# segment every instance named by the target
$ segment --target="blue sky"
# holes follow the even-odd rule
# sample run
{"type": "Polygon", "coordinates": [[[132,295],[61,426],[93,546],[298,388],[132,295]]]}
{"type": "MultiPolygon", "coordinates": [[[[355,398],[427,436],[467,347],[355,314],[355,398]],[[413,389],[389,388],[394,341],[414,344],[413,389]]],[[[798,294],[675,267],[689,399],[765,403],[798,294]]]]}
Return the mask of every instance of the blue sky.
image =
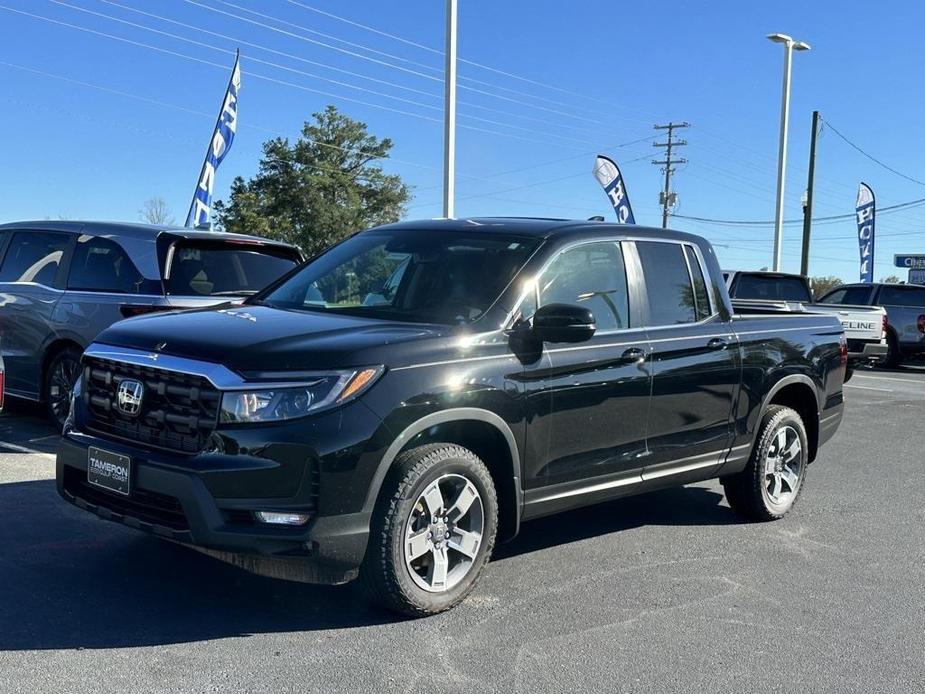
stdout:
{"type": "MultiPolygon", "coordinates": [[[[925,4],[887,1],[872,11],[870,2],[667,2],[661,3],[459,0],[460,66],[457,215],[607,216],[614,214],[591,172],[595,152],[609,153],[621,163],[638,223],[659,225],[661,173],[652,165],[654,122],[689,120],[684,164],[675,176],[680,215],[733,220],[773,219],[782,50],[763,36],[780,31],[811,43],[813,51],[795,55],[785,218],[801,218],[812,109],[855,143],[896,170],[923,181],[920,124],[923,109],[921,36],[925,4]]],[[[225,0],[0,0],[0,217],[3,221],[48,217],[135,220],[145,199],[159,194],[182,222],[223,92],[235,47],[241,46],[243,75],[237,140],[218,172],[216,197],[225,197],[233,176],[254,174],[263,141],[275,135],[295,137],[303,121],[330,102],[396,143],[386,169],[400,173],[415,190],[409,217],[437,217],[441,210],[443,1],[225,0]]],[[[816,216],[851,214],[859,180],[872,184],[879,208],[925,197],[925,187],[877,166],[824,127],[817,161],[816,216]]],[[[671,226],[708,236],[726,267],[756,268],[771,264],[772,227],[711,224],[677,218],[671,226]]],[[[859,264],[854,222],[850,219],[815,225],[811,272],[856,280],[859,264]]],[[[878,217],[876,278],[895,273],[891,260],[896,252],[925,252],[921,206],[878,217]]],[[[784,270],[799,269],[800,226],[785,227],[784,270]]]]}

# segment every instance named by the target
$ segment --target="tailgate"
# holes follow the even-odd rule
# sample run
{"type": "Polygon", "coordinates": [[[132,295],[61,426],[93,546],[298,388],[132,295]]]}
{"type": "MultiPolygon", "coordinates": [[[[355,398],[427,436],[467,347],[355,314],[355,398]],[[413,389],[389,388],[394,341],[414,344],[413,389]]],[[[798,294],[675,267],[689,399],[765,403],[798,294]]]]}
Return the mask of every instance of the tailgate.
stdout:
{"type": "Polygon", "coordinates": [[[841,323],[847,339],[851,340],[874,341],[878,342],[885,337],[884,326],[885,309],[881,307],[835,305],[831,304],[814,304],[808,307],[813,312],[830,314],[836,316],[841,323]]]}

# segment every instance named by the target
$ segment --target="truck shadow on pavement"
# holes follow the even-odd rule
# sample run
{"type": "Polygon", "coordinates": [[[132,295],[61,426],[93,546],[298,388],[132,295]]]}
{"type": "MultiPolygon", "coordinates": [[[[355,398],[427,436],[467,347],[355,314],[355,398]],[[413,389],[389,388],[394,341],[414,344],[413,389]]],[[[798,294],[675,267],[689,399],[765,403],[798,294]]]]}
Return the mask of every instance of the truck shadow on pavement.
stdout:
{"type": "MultiPolygon", "coordinates": [[[[0,506],[4,518],[0,533],[0,650],[99,649],[185,643],[263,633],[325,630],[384,624],[396,621],[395,615],[368,606],[356,588],[302,585],[255,576],[187,549],[95,518],[62,502],[52,480],[0,484],[0,506]]],[[[702,486],[656,492],[525,524],[518,539],[499,547],[495,557],[506,563],[520,555],[645,524],[678,525],[713,525],[739,522],[727,507],[718,505],[721,495],[702,486]]]]}

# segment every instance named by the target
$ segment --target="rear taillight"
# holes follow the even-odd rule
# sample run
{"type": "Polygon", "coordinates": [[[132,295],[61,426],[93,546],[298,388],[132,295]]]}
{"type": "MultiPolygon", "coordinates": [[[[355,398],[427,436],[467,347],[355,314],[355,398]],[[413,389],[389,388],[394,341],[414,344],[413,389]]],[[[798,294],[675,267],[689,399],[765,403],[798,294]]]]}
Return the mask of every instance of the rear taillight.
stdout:
{"type": "Polygon", "coordinates": [[[882,317],[882,326],[881,339],[886,338],[888,325],[888,317],[885,313],[882,317]]]}
{"type": "Polygon", "coordinates": [[[917,327],[919,332],[925,334],[925,315],[919,315],[917,319],[917,327]]]}
{"type": "Polygon", "coordinates": [[[2,410],[4,404],[5,382],[5,373],[3,367],[2,362],[0,362],[0,410],[2,410]]]}
{"type": "Polygon", "coordinates": [[[123,317],[127,318],[152,313],[172,310],[174,307],[163,305],[145,305],[123,304],[120,307],[120,311],[123,317]]]}
{"type": "Polygon", "coordinates": [[[848,347],[847,340],[843,334],[840,339],[839,350],[840,362],[842,366],[846,366],[848,362],[848,347]]]}

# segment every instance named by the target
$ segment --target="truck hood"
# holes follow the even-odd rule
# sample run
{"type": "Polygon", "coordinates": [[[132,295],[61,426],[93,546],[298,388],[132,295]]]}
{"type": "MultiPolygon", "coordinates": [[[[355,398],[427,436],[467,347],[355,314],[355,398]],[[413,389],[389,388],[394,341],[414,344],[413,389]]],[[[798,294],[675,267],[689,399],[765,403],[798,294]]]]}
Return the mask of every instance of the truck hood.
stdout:
{"type": "Polygon", "coordinates": [[[422,342],[447,336],[452,327],[403,323],[318,312],[287,310],[251,305],[226,307],[147,315],[119,322],[100,334],[95,342],[223,364],[236,371],[266,371],[311,370],[392,362],[400,351],[393,346],[409,341],[422,342]]]}

